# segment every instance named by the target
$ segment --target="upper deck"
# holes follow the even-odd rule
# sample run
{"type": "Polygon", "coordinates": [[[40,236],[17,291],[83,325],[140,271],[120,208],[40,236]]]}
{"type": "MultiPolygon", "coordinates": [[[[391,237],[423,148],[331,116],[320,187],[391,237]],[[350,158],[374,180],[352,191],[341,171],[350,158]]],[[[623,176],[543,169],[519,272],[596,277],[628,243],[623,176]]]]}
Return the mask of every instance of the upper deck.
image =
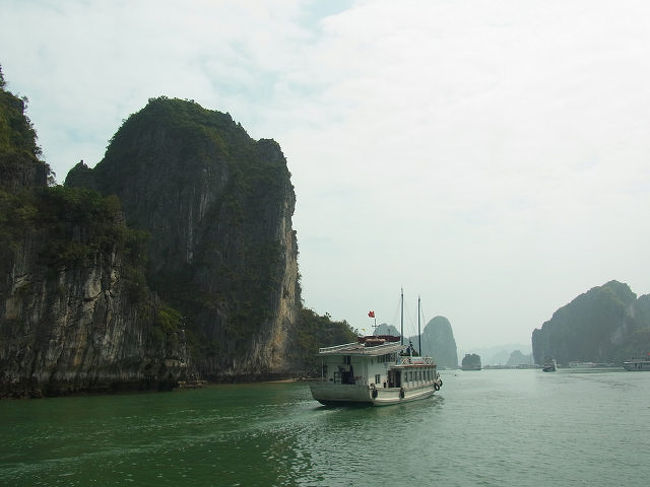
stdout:
{"type": "Polygon", "coordinates": [[[370,356],[377,356],[401,351],[405,347],[398,342],[376,337],[359,337],[359,341],[330,347],[319,348],[319,355],[347,355],[370,356]]]}

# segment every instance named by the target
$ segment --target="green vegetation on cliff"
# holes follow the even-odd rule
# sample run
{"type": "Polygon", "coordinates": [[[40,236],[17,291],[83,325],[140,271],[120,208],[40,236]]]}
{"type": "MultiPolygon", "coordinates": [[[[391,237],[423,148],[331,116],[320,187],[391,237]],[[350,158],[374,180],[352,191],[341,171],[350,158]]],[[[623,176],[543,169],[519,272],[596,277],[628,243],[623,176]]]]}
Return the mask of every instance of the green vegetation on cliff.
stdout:
{"type": "Polygon", "coordinates": [[[45,185],[50,174],[50,169],[48,165],[39,159],[41,150],[36,141],[36,133],[29,118],[25,114],[26,98],[20,98],[5,89],[6,84],[0,65],[0,175],[0,190],[14,193],[26,187],[45,185]]]}
{"type": "MultiPolygon", "coordinates": [[[[128,226],[149,232],[147,282],[163,300],[182,313],[195,364],[203,377],[227,380],[240,377],[263,377],[294,373],[299,366],[294,355],[290,361],[286,350],[290,342],[296,351],[304,341],[292,342],[292,338],[299,328],[300,288],[298,280],[296,235],[291,226],[295,197],[286,161],[277,143],[268,139],[254,140],[227,114],[205,109],[192,101],[161,97],[150,99],[146,107],[129,117],[111,139],[104,158],[93,170],[80,162],[68,175],[65,185],[95,188],[105,195],[115,194],[121,199],[128,226]]],[[[302,354],[305,360],[318,349],[311,349],[302,354]]]]}
{"type": "Polygon", "coordinates": [[[358,332],[345,321],[340,322],[331,320],[329,315],[320,316],[310,309],[302,308],[299,313],[295,333],[290,350],[290,358],[294,363],[299,364],[300,370],[307,375],[316,376],[320,374],[321,359],[316,355],[319,348],[354,342],[357,338],[358,332]]]}
{"type": "Polygon", "coordinates": [[[335,322],[301,306],[296,235],[290,223],[296,201],[286,161],[278,144],[270,139],[253,140],[229,115],[206,109],[191,101],[163,98],[151,99],[145,108],[129,117],[111,139],[103,160],[93,169],[81,162],[69,172],[64,186],[47,186],[50,169],[40,156],[33,127],[24,114],[24,102],[6,91],[0,70],[0,273],[0,394],[50,394],[86,390],[112,390],[126,383],[149,385],[198,374],[201,378],[222,380],[253,379],[314,373],[318,369],[317,348],[355,340],[355,333],[346,322],[335,322]]]}
{"type": "Polygon", "coordinates": [[[147,234],[126,227],[119,199],[113,195],[103,196],[94,190],[78,187],[48,186],[49,166],[41,160],[34,129],[24,113],[24,102],[5,90],[5,83],[0,70],[0,396],[29,396],[93,390],[110,390],[123,387],[154,387],[171,382],[184,370],[185,359],[181,334],[171,319],[154,321],[154,315],[174,314],[148,291],[145,277],[147,234]]]}

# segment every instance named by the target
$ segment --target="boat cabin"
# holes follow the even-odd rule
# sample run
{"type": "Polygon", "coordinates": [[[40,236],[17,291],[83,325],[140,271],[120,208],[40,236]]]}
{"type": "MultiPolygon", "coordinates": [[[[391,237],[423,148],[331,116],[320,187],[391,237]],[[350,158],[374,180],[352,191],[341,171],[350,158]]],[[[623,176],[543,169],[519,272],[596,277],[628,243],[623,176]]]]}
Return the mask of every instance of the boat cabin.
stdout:
{"type": "Polygon", "coordinates": [[[333,384],[368,385],[378,388],[390,388],[413,387],[436,380],[436,371],[435,366],[429,357],[420,357],[402,354],[404,347],[399,341],[399,337],[387,336],[359,337],[358,342],[331,347],[321,348],[319,354],[322,358],[321,381],[333,384]]]}

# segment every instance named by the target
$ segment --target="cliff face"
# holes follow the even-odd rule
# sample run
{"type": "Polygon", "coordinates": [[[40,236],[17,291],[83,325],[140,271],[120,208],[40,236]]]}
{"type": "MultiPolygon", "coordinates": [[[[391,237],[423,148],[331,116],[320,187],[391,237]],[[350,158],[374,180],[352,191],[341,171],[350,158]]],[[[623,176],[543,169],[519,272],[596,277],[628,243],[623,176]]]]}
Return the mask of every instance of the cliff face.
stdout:
{"type": "Polygon", "coordinates": [[[571,361],[619,362],[633,355],[641,353],[645,354],[650,344],[650,300],[648,296],[637,298],[627,285],[616,281],[610,281],[602,286],[596,287],[581,295],[554,313],[551,319],[543,324],[541,328],[533,331],[532,343],[535,362],[540,365],[548,357],[554,358],[563,365],[571,361]]]}
{"type": "Polygon", "coordinates": [[[295,323],[300,302],[298,280],[296,235],[291,226],[295,197],[285,159],[277,143],[271,140],[255,141],[226,114],[204,109],[195,103],[174,99],[159,98],[150,101],[144,109],[129,118],[114,136],[103,160],[92,170],[80,163],[68,175],[65,185],[95,187],[105,195],[116,194],[122,202],[128,225],[150,233],[148,282],[158,294],[186,317],[195,363],[202,377],[222,380],[244,376],[251,378],[288,373],[293,365],[287,362],[287,345],[295,323]]]}
{"type": "MultiPolygon", "coordinates": [[[[434,357],[438,366],[453,368],[458,368],[457,348],[452,329],[451,324],[448,319],[442,316],[436,316],[426,325],[422,333],[422,354],[434,357]]],[[[417,344],[416,340],[412,343],[417,344]]]]}
{"type": "Polygon", "coordinates": [[[4,89],[4,80],[0,77],[0,396],[36,396],[79,391],[106,390],[128,387],[163,387],[173,383],[186,373],[188,357],[181,328],[166,327],[163,331],[159,322],[161,304],[152,297],[142,279],[140,238],[125,227],[119,205],[115,198],[104,198],[93,192],[45,186],[50,168],[38,158],[40,151],[36,145],[35,133],[23,112],[25,104],[4,89]]]}
{"type": "Polygon", "coordinates": [[[17,250],[12,261],[4,263],[3,274],[9,276],[8,285],[1,290],[0,313],[0,396],[26,396],[55,395],[78,391],[103,391],[126,388],[150,388],[171,387],[185,372],[188,360],[182,333],[171,340],[163,339],[157,342],[152,337],[157,309],[156,303],[149,299],[138,299],[129,288],[133,283],[124,278],[123,254],[116,247],[91,254],[86,263],[62,264],[55,270],[40,264],[43,249],[33,237],[26,239],[24,246],[17,250]]]}

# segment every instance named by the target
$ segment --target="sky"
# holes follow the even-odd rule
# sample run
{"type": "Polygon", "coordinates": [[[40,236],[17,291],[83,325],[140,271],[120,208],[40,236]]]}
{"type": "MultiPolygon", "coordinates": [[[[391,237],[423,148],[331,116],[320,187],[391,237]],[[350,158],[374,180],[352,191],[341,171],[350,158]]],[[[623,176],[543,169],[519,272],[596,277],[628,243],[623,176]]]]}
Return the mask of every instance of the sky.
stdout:
{"type": "Polygon", "coordinates": [[[36,128],[44,157],[62,183],[69,169],[81,159],[92,167],[101,160],[109,140],[125,119],[159,95],[195,100],[206,108],[227,112],[254,138],[273,138],[281,144],[298,198],[293,222],[298,236],[304,305],[370,334],[369,310],[374,310],[378,321],[399,325],[399,289],[404,288],[406,331],[416,331],[417,297],[421,295],[423,324],[439,314],[450,319],[458,346],[465,350],[508,343],[530,344],[531,333],[576,296],[613,279],[627,283],[639,295],[650,293],[650,220],[646,217],[650,202],[650,3],[645,0],[401,0],[254,0],[3,0],[0,4],[0,61],[9,91],[29,99],[27,113],[36,128]]]}

